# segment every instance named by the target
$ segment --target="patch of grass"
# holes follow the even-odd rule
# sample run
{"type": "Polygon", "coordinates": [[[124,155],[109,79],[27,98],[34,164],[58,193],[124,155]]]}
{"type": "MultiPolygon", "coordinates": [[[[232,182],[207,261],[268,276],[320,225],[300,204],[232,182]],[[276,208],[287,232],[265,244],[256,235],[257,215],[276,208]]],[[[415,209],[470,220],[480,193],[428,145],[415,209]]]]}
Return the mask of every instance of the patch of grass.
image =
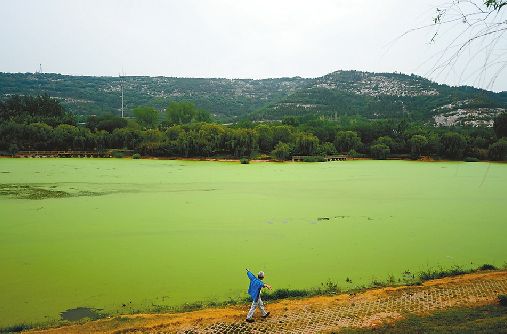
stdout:
{"type": "Polygon", "coordinates": [[[496,305],[490,305],[477,308],[465,308],[451,309],[434,313],[428,316],[423,316],[411,315],[406,318],[391,324],[387,324],[371,329],[346,329],[332,333],[339,334],[364,334],[368,333],[387,334],[430,333],[435,334],[448,334],[503,333],[507,333],[507,313],[504,307],[496,305]]]}
{"type": "Polygon", "coordinates": [[[197,302],[193,303],[187,303],[181,306],[181,310],[184,312],[188,312],[203,309],[205,306],[205,304],[200,302],[197,302]]]}
{"type": "Polygon", "coordinates": [[[373,279],[371,283],[370,284],[371,287],[374,288],[379,288],[384,287],[388,285],[386,282],[376,279],[373,279]]]}
{"type": "Polygon", "coordinates": [[[498,268],[493,265],[489,264],[484,264],[477,269],[483,271],[488,270],[497,270],[498,268]]]}
{"type": "Polygon", "coordinates": [[[279,289],[275,290],[271,293],[267,293],[262,295],[262,299],[267,301],[274,300],[290,298],[307,297],[311,295],[311,291],[307,290],[299,289],[279,289]]]}
{"type": "Polygon", "coordinates": [[[15,325],[14,325],[6,327],[0,327],[0,333],[17,333],[34,328],[32,325],[26,324],[17,324],[15,325]]]}
{"type": "Polygon", "coordinates": [[[420,273],[419,278],[423,281],[433,280],[436,279],[461,275],[473,272],[476,270],[466,270],[458,266],[456,266],[450,269],[441,269],[443,268],[435,269],[429,269],[420,273]]]}

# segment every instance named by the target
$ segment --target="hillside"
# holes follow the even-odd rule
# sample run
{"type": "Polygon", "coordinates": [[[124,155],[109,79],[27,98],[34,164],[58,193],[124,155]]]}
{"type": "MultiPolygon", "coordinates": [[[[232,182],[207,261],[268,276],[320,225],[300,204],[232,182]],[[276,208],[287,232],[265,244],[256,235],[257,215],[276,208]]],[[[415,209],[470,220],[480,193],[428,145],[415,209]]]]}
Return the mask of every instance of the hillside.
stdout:
{"type": "MultiPolygon", "coordinates": [[[[141,105],[147,105],[162,109],[166,108],[170,101],[180,101],[185,100],[192,101],[199,107],[209,111],[222,121],[231,120],[249,113],[283,97],[288,96],[307,84],[307,79],[297,78],[266,79],[262,80],[238,79],[209,79],[187,78],[151,77],[139,77],[123,77],[124,87],[125,110],[128,116],[134,107],[141,105]]],[[[117,77],[70,76],[57,74],[34,73],[0,73],[0,95],[18,94],[23,95],[29,94],[33,95],[46,93],[61,100],[62,104],[77,115],[86,115],[110,113],[119,114],[121,106],[121,79],[117,77]]]]}
{"type": "Polygon", "coordinates": [[[304,116],[314,114],[331,118],[343,115],[356,116],[362,116],[370,119],[407,117],[414,120],[429,121],[438,125],[481,125],[492,126],[492,119],[507,106],[507,92],[495,93],[470,87],[452,87],[435,83],[419,76],[390,73],[374,73],[351,71],[337,71],[316,79],[306,87],[287,97],[257,112],[256,116],[260,118],[278,118],[291,115],[297,115],[304,116]]]}
{"type": "MultiPolygon", "coordinates": [[[[408,117],[415,120],[427,121],[440,125],[491,125],[492,118],[507,107],[507,92],[495,93],[469,87],[453,87],[438,84],[418,76],[393,73],[375,73],[352,71],[339,71],[317,78],[282,78],[257,80],[243,79],[147,77],[135,76],[123,77],[126,114],[130,115],[133,108],[140,105],[150,105],[162,110],[171,101],[191,100],[199,107],[208,110],[220,121],[229,122],[239,118],[250,118],[254,120],[267,120],[280,119],[286,116],[318,116],[330,118],[346,115],[370,118],[391,118],[408,117]]],[[[63,105],[75,114],[83,116],[110,113],[119,114],[121,103],[120,93],[121,79],[117,77],[72,76],[44,73],[0,73],[0,95],[4,96],[13,94],[30,95],[46,93],[61,100],[63,105]]]]}

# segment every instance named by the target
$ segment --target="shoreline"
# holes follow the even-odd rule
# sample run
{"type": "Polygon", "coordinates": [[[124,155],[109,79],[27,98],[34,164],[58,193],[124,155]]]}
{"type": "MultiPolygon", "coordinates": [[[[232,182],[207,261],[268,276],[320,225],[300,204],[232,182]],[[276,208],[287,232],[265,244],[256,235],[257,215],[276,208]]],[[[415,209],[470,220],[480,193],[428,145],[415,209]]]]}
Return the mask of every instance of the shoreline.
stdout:
{"type": "MultiPolygon", "coordinates": [[[[26,328],[23,333],[113,333],[134,331],[146,332],[157,331],[163,329],[171,332],[194,327],[207,327],[217,323],[235,325],[244,324],[244,318],[248,309],[249,301],[235,304],[212,306],[200,309],[180,312],[137,313],[108,316],[101,319],[48,325],[30,329],[26,328]]],[[[428,280],[418,285],[407,285],[372,287],[359,291],[339,292],[312,296],[287,298],[265,302],[272,315],[274,321],[278,315],[283,321],[287,313],[303,314],[308,308],[314,310],[330,310],[336,307],[354,308],[365,302],[370,303],[376,300],[402,295],[414,296],[425,290],[437,291],[449,287],[469,284],[473,282],[507,280],[507,270],[487,270],[428,280]]],[[[364,327],[375,327],[384,322],[397,321],[403,318],[407,315],[399,312],[394,319],[383,317],[382,311],[379,318],[375,317],[367,319],[364,327]]],[[[483,305],[493,302],[466,295],[464,297],[467,302],[467,307],[483,305]]],[[[461,306],[460,302],[452,300],[446,307],[461,306]]],[[[499,295],[506,291],[499,291],[499,295]]],[[[424,304],[424,300],[418,303],[424,304]]]]}
{"type": "MultiPolygon", "coordinates": [[[[69,159],[97,159],[140,160],[165,160],[188,161],[199,161],[222,162],[240,162],[241,158],[206,157],[169,157],[143,156],[138,159],[134,159],[129,156],[119,158],[115,157],[103,157],[99,158],[81,157],[74,157],[70,158],[62,157],[38,157],[26,158],[7,155],[0,155],[0,159],[62,159],[62,160],[69,159]]],[[[376,159],[364,157],[354,158],[349,158],[345,161],[341,162],[352,161],[398,161],[421,162],[426,162],[430,163],[437,162],[455,162],[478,163],[507,163],[507,161],[502,161],[484,160],[469,162],[471,161],[440,159],[433,159],[433,158],[425,156],[415,160],[413,159],[398,158],[376,159]]],[[[249,159],[249,163],[313,163],[311,162],[285,160],[263,159],[249,159]]]]}

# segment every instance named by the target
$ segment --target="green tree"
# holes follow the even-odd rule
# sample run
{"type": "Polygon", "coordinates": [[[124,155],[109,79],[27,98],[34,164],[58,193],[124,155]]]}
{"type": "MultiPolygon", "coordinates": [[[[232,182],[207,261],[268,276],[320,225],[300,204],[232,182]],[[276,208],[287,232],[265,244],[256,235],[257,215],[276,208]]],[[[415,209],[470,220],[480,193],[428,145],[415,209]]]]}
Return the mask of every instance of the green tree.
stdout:
{"type": "Polygon", "coordinates": [[[157,125],[159,121],[159,112],[154,108],[145,106],[142,106],[134,108],[133,113],[138,123],[143,126],[147,128],[155,128],[157,125]]]}
{"type": "Polygon", "coordinates": [[[274,141],[274,137],[273,130],[271,126],[265,124],[261,124],[254,129],[258,133],[259,148],[261,152],[268,153],[272,151],[273,149],[274,141]]]}
{"type": "Polygon", "coordinates": [[[144,154],[149,155],[160,155],[160,148],[165,137],[161,131],[157,129],[148,129],[148,130],[141,132],[142,140],[137,146],[137,149],[144,154]]]}
{"type": "Polygon", "coordinates": [[[291,143],[293,140],[293,136],[294,128],[290,126],[286,125],[279,125],[277,126],[273,126],[272,131],[273,129],[273,143],[283,142],[286,143],[291,143]]]}
{"type": "Polygon", "coordinates": [[[52,142],[52,146],[58,149],[68,150],[73,148],[74,138],[78,137],[80,133],[79,129],[74,126],[66,124],[60,124],[52,131],[53,137],[52,142]]]}
{"type": "Polygon", "coordinates": [[[238,157],[250,156],[252,152],[258,148],[257,139],[257,133],[252,129],[244,129],[241,128],[237,129],[230,129],[227,134],[226,145],[231,153],[235,156],[238,157]]]}
{"type": "Polygon", "coordinates": [[[119,129],[115,129],[111,135],[110,141],[112,148],[130,149],[132,150],[137,148],[137,147],[143,140],[141,132],[137,130],[128,128],[121,128],[119,129]]]}
{"type": "Polygon", "coordinates": [[[93,131],[98,131],[103,130],[107,131],[111,133],[114,129],[126,127],[127,125],[127,120],[123,118],[111,115],[106,115],[104,116],[91,116],[87,118],[86,127],[93,131]]]}
{"type": "Polygon", "coordinates": [[[31,130],[30,133],[31,142],[33,143],[33,147],[40,150],[51,149],[51,141],[53,129],[52,127],[44,123],[35,123],[30,125],[31,130]]]}
{"type": "Polygon", "coordinates": [[[490,159],[498,161],[507,160],[507,138],[504,137],[489,146],[489,154],[488,154],[490,159]]]}
{"type": "Polygon", "coordinates": [[[214,124],[204,123],[200,128],[198,132],[198,145],[202,153],[207,156],[211,156],[216,154],[220,152],[224,148],[225,140],[225,135],[226,131],[222,125],[214,124]]]}
{"type": "Polygon", "coordinates": [[[281,161],[289,159],[291,155],[291,148],[289,144],[283,142],[279,142],[279,143],[275,145],[274,149],[271,153],[274,158],[281,161]]]}
{"type": "Polygon", "coordinates": [[[185,131],[183,127],[180,125],[176,125],[169,127],[166,131],[165,135],[166,135],[167,140],[172,141],[178,140],[177,139],[181,133],[185,131]]]}
{"type": "Polygon", "coordinates": [[[44,123],[52,126],[56,126],[62,124],[76,125],[76,121],[74,116],[66,111],[59,101],[46,94],[42,95],[36,96],[25,96],[13,95],[4,100],[0,100],[0,122],[11,121],[18,123],[28,124],[33,123],[44,123]]]}
{"type": "Polygon", "coordinates": [[[72,143],[72,148],[75,150],[84,150],[95,149],[95,138],[91,133],[89,129],[84,127],[78,127],[76,132],[74,133],[72,143]]]}
{"type": "Polygon", "coordinates": [[[188,157],[192,153],[195,146],[195,144],[194,144],[197,140],[196,136],[194,134],[196,133],[189,131],[183,131],[178,134],[178,138],[175,142],[176,149],[178,153],[182,154],[183,156],[188,157]]]}
{"type": "Polygon", "coordinates": [[[389,136],[381,136],[373,143],[378,144],[383,144],[387,146],[392,150],[396,149],[397,144],[396,143],[393,138],[392,138],[389,136]]]}
{"type": "Polygon", "coordinates": [[[333,143],[327,142],[325,142],[320,145],[319,146],[317,150],[317,154],[322,156],[331,155],[335,155],[337,152],[335,147],[333,143]]]}
{"type": "Polygon", "coordinates": [[[494,125],[493,127],[497,138],[507,137],[507,113],[500,113],[494,120],[494,125]]]}
{"type": "Polygon", "coordinates": [[[410,138],[409,142],[411,155],[412,158],[415,159],[419,158],[423,153],[425,149],[428,144],[428,141],[426,137],[422,135],[415,135],[410,138]]]}
{"type": "Polygon", "coordinates": [[[297,133],[295,137],[295,152],[296,154],[305,155],[312,155],[316,153],[319,143],[319,141],[317,137],[312,134],[304,133],[297,133]]]}
{"type": "Polygon", "coordinates": [[[211,115],[207,112],[203,110],[197,109],[193,103],[189,102],[171,102],[166,110],[166,118],[169,125],[185,124],[189,124],[193,122],[207,122],[211,120],[211,115]]]}
{"type": "Polygon", "coordinates": [[[108,131],[100,130],[94,133],[95,140],[96,150],[100,151],[104,151],[107,148],[111,147],[111,135],[108,131]]]}
{"type": "Polygon", "coordinates": [[[362,145],[361,140],[356,131],[339,131],[336,135],[335,142],[334,142],[336,149],[340,152],[347,152],[351,150],[356,150],[362,145]]]}
{"type": "Polygon", "coordinates": [[[463,154],[466,149],[467,145],[467,141],[465,137],[458,133],[452,132],[448,132],[443,134],[441,138],[442,150],[442,155],[447,158],[453,159],[457,159],[459,160],[463,158],[463,154]]]}
{"type": "Polygon", "coordinates": [[[384,160],[388,158],[390,153],[390,147],[384,144],[375,144],[370,147],[370,152],[373,158],[377,159],[378,160],[384,160]]]}

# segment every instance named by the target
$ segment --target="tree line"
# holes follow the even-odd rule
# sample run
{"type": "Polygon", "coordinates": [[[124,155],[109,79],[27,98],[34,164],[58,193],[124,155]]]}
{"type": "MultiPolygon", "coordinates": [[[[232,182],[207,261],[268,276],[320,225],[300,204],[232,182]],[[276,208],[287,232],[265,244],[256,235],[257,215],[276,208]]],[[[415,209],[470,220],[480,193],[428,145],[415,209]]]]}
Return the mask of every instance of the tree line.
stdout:
{"type": "Polygon", "coordinates": [[[89,150],[128,149],[144,155],[167,157],[224,157],[271,158],[284,161],[294,155],[323,156],[341,153],[356,157],[369,157],[377,159],[396,157],[417,159],[421,156],[457,160],[507,160],[507,114],[501,114],[495,119],[494,128],[439,128],[406,120],[370,120],[358,117],[343,117],[333,121],[310,117],[287,117],[281,122],[255,123],[247,120],[229,125],[214,123],[209,113],[196,107],[190,102],[172,102],[162,111],[147,106],[134,108],[134,119],[125,119],[113,116],[90,116],[85,123],[77,123],[73,115],[66,112],[58,100],[45,96],[10,96],[0,102],[0,150],[13,154],[19,150],[89,150]]]}

